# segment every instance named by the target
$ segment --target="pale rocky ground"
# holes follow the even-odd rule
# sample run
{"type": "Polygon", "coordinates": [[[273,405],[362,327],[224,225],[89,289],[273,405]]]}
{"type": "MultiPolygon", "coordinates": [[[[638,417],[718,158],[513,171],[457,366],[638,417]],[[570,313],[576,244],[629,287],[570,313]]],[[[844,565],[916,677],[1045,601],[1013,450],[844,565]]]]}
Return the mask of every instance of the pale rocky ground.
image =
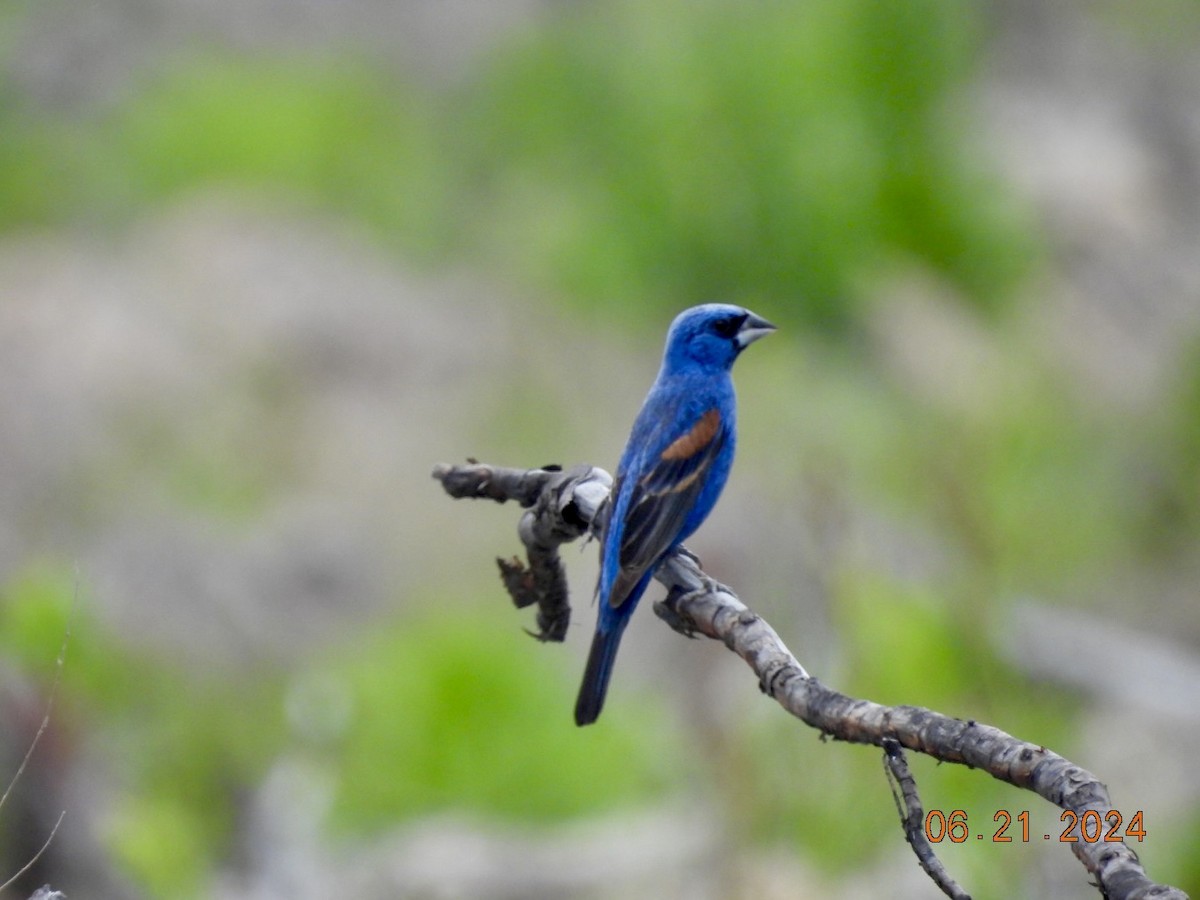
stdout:
{"type": "MultiPolygon", "coordinates": [[[[508,297],[478,271],[417,275],[349,224],[316,218],[278,198],[236,196],[216,187],[149,214],[122,234],[31,233],[0,240],[0,554],[0,573],[46,555],[78,561],[89,605],[103,622],[133,641],[199,667],[239,667],[264,655],[282,661],[394,606],[445,568],[447,536],[472,551],[458,569],[516,548],[509,511],[469,509],[442,499],[428,474],[433,462],[488,455],[487,410],[510,401],[503,389],[514,371],[564,413],[587,396],[588,420],[569,424],[543,460],[488,459],[512,464],[616,460],[625,428],[655,368],[659,337],[631,348],[607,334],[572,334],[543,300],[508,297]],[[265,495],[248,498],[253,528],[218,525],[202,504],[181,504],[175,466],[201,466],[207,458],[268,484],[265,495]]],[[[979,97],[980,143],[1040,211],[1055,252],[1054,267],[1030,314],[1030,331],[1096,401],[1143,409],[1171,385],[1181,350],[1200,328],[1200,57],[1179,48],[1162,54],[1071,4],[1002,3],[979,97]]],[[[703,879],[722,835],[705,809],[666,810],[551,836],[498,834],[472,822],[434,821],[345,854],[328,850],[320,835],[321,786],[283,759],[252,802],[249,865],[221,878],[220,897],[328,897],[349,885],[360,896],[553,896],[605,886],[620,896],[724,896],[703,879]]],[[[39,9],[9,61],[14,85],[43,102],[81,112],[113,102],[143,73],[186,46],[213,41],[244,49],[356,45],[433,80],[453,78],[488,44],[554,6],[532,0],[442,4],[188,0],[71,2],[39,9]]],[[[1137,696],[1111,698],[1094,713],[1091,763],[1118,797],[1154,794],[1180,819],[1194,810],[1200,788],[1183,765],[1200,747],[1200,723],[1174,707],[1138,715],[1164,756],[1158,772],[1147,772],[1140,748],[1102,739],[1130,717],[1137,696]]],[[[944,371],[966,371],[988,350],[933,290],[896,302],[873,332],[895,375],[916,391],[935,390],[944,371]]],[[[904,847],[879,870],[833,887],[794,861],[765,856],[744,862],[746,896],[797,897],[796,884],[821,885],[810,896],[875,896],[883,878],[892,897],[930,895],[904,847]]],[[[738,583],[737,546],[778,547],[776,531],[755,512],[770,504],[770,485],[743,474],[740,489],[705,540],[730,583],[738,583]]],[[[643,629],[630,637],[623,664],[650,677],[670,666],[718,682],[713,691],[735,704],[746,679],[709,673],[683,642],[643,629]]],[[[939,550],[874,510],[856,510],[839,540],[880,553],[915,546],[936,566],[939,550]]],[[[1092,897],[1074,861],[1060,851],[1037,895],[1092,897]]],[[[1187,593],[1171,581],[1145,603],[1171,617],[1187,593]]],[[[1180,667],[1194,666],[1197,623],[1181,630],[1180,667]]],[[[591,562],[568,553],[576,583],[591,584],[591,562]]],[[[796,579],[795,567],[761,575],[767,585],[796,579]]],[[[90,896],[128,896],[128,887],[115,882],[90,896]]],[[[1054,653],[1025,660],[1037,672],[1054,653]]]]}

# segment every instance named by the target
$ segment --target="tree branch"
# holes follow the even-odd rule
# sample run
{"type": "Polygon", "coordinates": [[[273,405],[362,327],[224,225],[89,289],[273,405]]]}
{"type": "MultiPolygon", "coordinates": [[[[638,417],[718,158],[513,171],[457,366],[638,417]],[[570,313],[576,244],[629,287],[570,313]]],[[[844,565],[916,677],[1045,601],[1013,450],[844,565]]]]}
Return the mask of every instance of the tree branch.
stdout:
{"type": "Polygon", "coordinates": [[[496,558],[503,582],[517,608],[538,605],[538,632],[530,634],[542,641],[564,641],[570,616],[567,579],[556,549],[562,544],[572,541],[588,532],[611,488],[612,479],[604,470],[587,466],[577,466],[565,472],[557,466],[526,470],[490,466],[471,461],[465,466],[438,465],[433,472],[450,496],[458,498],[492,499],[502,503],[510,499],[515,500],[528,510],[521,517],[518,530],[529,560],[527,568],[517,557],[510,560],[496,558]]]}
{"type": "Polygon", "coordinates": [[[883,742],[885,769],[907,841],[913,849],[922,868],[942,891],[954,900],[970,900],[969,896],[949,875],[944,866],[934,853],[925,832],[925,815],[916,785],[902,748],[894,739],[885,738],[883,742]]]}
{"type": "MultiPolygon", "coordinates": [[[[747,663],[757,676],[761,690],[800,720],[837,740],[890,748],[889,757],[901,746],[941,761],[982,769],[999,780],[1033,792],[1078,817],[1092,809],[1103,818],[1113,808],[1106,788],[1095,776],[1048,749],[1018,739],[992,726],[953,718],[918,706],[887,706],[841,694],[809,675],[766,621],[751,611],[731,590],[708,577],[691,554],[681,548],[664,559],[654,576],[669,589],[667,597],[654,605],[655,612],[675,630],[690,637],[698,633],[722,642],[747,663]]],[[[557,467],[521,470],[472,463],[466,466],[437,465],[432,474],[451,496],[517,501],[527,508],[518,530],[529,557],[528,570],[517,560],[518,576],[504,581],[517,606],[538,603],[540,639],[562,640],[569,617],[566,580],[557,555],[557,546],[589,532],[604,514],[611,478],[601,469],[582,465],[563,472],[557,467]]],[[[1069,844],[1107,900],[1188,900],[1183,891],[1151,881],[1134,851],[1123,842],[1077,840],[1069,844]]],[[[965,896],[948,876],[938,885],[951,896],[965,896]]],[[[910,778],[911,796],[904,794],[910,811],[919,801],[910,778]]],[[[913,845],[924,867],[933,854],[913,845]]]]}

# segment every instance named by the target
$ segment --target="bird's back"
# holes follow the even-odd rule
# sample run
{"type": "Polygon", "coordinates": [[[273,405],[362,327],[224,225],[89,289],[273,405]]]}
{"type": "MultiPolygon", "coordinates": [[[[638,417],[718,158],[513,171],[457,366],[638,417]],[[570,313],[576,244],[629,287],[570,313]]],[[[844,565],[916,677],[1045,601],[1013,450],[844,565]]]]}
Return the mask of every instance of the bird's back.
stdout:
{"type": "Polygon", "coordinates": [[[620,556],[630,507],[640,482],[662,458],[664,452],[688,433],[708,413],[717,410],[719,433],[712,438],[721,442],[720,452],[715,455],[698,484],[699,490],[687,512],[670,535],[664,537],[654,557],[660,557],[697,530],[715,506],[731,469],[736,443],[736,400],[731,377],[727,370],[708,372],[660,373],[636,419],[619,466],[614,486],[613,505],[602,537],[601,574],[598,590],[600,603],[618,607],[640,579],[641,572],[632,573],[622,568],[620,556]]]}

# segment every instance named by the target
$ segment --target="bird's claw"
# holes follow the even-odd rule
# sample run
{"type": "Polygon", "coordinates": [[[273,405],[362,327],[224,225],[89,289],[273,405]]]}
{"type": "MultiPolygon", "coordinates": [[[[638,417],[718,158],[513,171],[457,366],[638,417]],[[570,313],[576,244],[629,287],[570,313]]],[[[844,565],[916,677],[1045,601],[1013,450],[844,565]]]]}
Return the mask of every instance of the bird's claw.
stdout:
{"type": "Polygon", "coordinates": [[[680,613],[677,606],[677,601],[686,595],[673,589],[665,599],[654,602],[653,609],[656,615],[678,633],[695,640],[697,631],[691,618],[680,613]]]}

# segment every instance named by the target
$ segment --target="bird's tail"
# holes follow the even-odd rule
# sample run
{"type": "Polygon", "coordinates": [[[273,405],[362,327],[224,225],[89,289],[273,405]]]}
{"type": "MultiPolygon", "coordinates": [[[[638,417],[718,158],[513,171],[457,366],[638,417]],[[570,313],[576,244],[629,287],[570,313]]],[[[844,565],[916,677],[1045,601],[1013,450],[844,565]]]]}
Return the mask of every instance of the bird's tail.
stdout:
{"type": "Polygon", "coordinates": [[[604,632],[598,629],[593,640],[575,710],[575,723],[580,726],[593,723],[598,717],[602,709],[618,648],[624,628],[622,622],[610,631],[604,632]]]}

